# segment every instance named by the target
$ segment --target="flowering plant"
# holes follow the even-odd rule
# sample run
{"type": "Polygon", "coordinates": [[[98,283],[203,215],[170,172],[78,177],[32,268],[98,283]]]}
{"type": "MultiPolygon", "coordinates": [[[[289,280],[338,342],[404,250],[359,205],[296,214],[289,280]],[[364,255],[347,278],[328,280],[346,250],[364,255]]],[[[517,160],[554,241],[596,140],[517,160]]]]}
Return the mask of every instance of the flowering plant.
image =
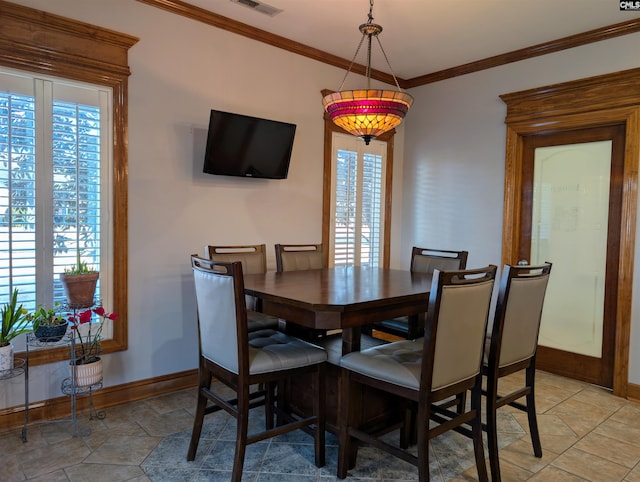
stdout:
{"type": "Polygon", "coordinates": [[[101,349],[100,343],[103,326],[106,319],[115,320],[119,314],[105,312],[103,307],[100,306],[95,308],[73,313],[68,316],[68,320],[71,325],[71,329],[76,331],[78,340],[79,340],[78,351],[75,363],[77,365],[90,363],[98,360],[101,349]],[[80,325],[88,324],[88,328],[84,337],[81,332],[80,325]],[[101,319],[98,323],[91,323],[94,313],[101,319]],[[95,327],[95,331],[91,330],[95,327]]]}

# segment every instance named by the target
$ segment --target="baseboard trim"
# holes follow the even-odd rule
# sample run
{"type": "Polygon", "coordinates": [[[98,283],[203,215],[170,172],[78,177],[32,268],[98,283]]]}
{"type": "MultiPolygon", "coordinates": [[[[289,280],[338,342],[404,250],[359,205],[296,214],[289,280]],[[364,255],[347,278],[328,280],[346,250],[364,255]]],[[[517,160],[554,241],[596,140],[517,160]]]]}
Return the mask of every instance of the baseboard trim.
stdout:
{"type": "MultiPolygon", "coordinates": [[[[93,393],[93,404],[96,409],[102,409],[134,401],[140,400],[197,386],[198,378],[198,370],[194,369],[172,374],[104,388],[93,393]]],[[[29,423],[66,418],[70,416],[70,396],[63,396],[29,404],[29,423]]],[[[25,410],[24,404],[22,405],[0,410],[0,426],[2,430],[18,428],[24,424],[25,410]]],[[[79,395],[76,400],[78,413],[89,408],[88,395],[79,395]]]]}
{"type": "MultiPolygon", "coordinates": [[[[105,388],[93,393],[94,408],[100,409],[157,396],[197,386],[198,378],[198,370],[195,369],[172,374],[105,388]]],[[[29,409],[29,422],[39,422],[70,417],[70,397],[62,396],[54,399],[31,403],[29,409]]],[[[0,431],[18,428],[24,424],[24,405],[22,405],[0,410],[0,431]]],[[[627,399],[640,403],[640,385],[629,383],[628,388],[627,399]]],[[[77,397],[77,411],[80,412],[88,409],[88,398],[85,394],[77,397]]]]}
{"type": "Polygon", "coordinates": [[[627,399],[637,402],[640,402],[640,385],[636,384],[632,384],[630,383],[628,384],[627,395],[627,399]]]}

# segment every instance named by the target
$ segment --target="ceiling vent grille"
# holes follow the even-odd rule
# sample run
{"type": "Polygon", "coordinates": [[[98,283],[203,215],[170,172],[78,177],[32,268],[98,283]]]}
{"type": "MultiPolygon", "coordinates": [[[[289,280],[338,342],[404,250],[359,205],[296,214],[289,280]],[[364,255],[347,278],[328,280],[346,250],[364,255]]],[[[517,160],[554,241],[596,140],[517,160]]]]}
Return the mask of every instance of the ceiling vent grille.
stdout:
{"type": "Polygon", "coordinates": [[[236,3],[252,9],[259,12],[273,17],[274,16],[282,12],[283,10],[258,1],[252,0],[230,0],[234,3],[236,3]]]}

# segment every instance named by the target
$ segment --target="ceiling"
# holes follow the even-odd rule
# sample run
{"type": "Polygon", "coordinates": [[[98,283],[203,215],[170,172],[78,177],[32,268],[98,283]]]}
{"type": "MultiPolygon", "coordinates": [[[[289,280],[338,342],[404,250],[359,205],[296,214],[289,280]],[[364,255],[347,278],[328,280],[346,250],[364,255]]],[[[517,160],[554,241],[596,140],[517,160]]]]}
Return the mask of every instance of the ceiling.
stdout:
{"type": "MultiPolygon", "coordinates": [[[[378,46],[374,43],[372,54],[372,67],[387,73],[393,73],[400,79],[410,79],[532,46],[639,18],[640,11],[619,11],[619,0],[376,0],[373,9],[374,22],[381,25],[384,30],[379,37],[391,65],[391,72],[378,46]]],[[[361,37],[358,26],[367,22],[370,4],[368,0],[256,0],[283,11],[271,17],[237,2],[250,2],[253,0],[186,0],[186,3],[320,50],[350,61],[353,57],[361,37]]],[[[366,64],[366,50],[363,45],[355,63],[366,64]]]]}

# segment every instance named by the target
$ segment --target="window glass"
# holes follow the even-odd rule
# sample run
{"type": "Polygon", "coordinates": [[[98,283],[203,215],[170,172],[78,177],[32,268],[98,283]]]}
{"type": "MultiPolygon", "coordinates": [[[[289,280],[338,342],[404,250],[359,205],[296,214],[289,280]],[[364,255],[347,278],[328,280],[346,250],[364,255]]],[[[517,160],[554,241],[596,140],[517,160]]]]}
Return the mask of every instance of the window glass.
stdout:
{"type": "Polygon", "coordinates": [[[361,139],[338,133],[333,133],[333,146],[332,215],[330,256],[333,266],[380,266],[382,262],[384,219],[383,201],[384,196],[385,163],[386,143],[373,140],[368,147],[361,139]]]}
{"type": "Polygon", "coordinates": [[[56,301],[65,302],[65,295],[58,275],[81,260],[101,273],[97,296],[108,296],[109,262],[109,196],[102,196],[103,191],[108,193],[111,168],[109,115],[111,95],[109,89],[83,84],[29,76],[5,71],[0,73],[0,303],[6,302],[15,287],[19,289],[19,301],[28,309],[34,309],[38,303],[51,308],[56,301]]]}

